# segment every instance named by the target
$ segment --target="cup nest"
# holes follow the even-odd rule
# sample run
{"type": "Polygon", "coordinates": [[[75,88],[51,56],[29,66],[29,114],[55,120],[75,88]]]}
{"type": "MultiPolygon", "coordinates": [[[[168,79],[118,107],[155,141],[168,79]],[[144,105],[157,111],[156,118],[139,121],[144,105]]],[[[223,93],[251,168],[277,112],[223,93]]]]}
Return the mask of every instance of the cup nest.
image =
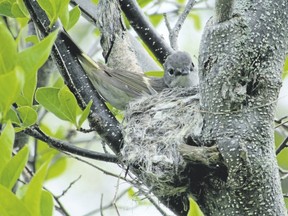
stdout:
{"type": "Polygon", "coordinates": [[[147,95],[130,102],[126,110],[123,125],[124,144],[121,152],[123,157],[123,161],[137,173],[140,179],[153,190],[153,193],[162,196],[167,196],[176,195],[187,190],[188,184],[188,177],[185,173],[186,163],[180,154],[178,148],[180,144],[186,143],[188,136],[193,137],[200,135],[203,123],[202,116],[200,112],[198,89],[194,88],[189,89],[185,88],[175,88],[171,89],[164,89],[161,93],[153,95],[147,95]]]}

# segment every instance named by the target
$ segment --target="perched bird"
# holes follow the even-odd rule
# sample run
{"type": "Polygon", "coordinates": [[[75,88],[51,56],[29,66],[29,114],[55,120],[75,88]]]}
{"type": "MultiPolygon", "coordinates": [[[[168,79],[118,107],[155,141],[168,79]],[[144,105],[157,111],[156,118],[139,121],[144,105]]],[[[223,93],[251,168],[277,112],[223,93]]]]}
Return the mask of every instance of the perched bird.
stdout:
{"type": "Polygon", "coordinates": [[[163,79],[165,84],[170,88],[179,87],[195,87],[198,85],[199,81],[198,74],[190,56],[187,52],[179,51],[177,51],[172,54],[168,56],[163,66],[164,66],[164,75],[163,79]]]}
{"type": "Polygon", "coordinates": [[[104,100],[108,102],[117,109],[124,110],[131,99],[147,94],[154,94],[161,91],[165,88],[182,87],[188,87],[193,86],[196,81],[192,80],[196,77],[193,72],[197,74],[194,70],[194,66],[188,53],[179,51],[174,53],[167,58],[164,64],[164,78],[156,78],[148,77],[144,74],[135,73],[133,71],[113,69],[106,66],[100,63],[97,63],[84,53],[81,50],[73,41],[67,33],[61,30],[60,32],[71,46],[72,52],[76,52],[78,59],[91,82],[97,91],[103,98],[104,100]]]}

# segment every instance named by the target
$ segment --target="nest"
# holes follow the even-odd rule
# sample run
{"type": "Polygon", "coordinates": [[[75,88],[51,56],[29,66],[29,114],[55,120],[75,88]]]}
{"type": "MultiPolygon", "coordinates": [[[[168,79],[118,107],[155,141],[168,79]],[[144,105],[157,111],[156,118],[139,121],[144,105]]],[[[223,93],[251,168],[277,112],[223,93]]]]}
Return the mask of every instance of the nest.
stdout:
{"type": "Polygon", "coordinates": [[[160,94],[145,96],[131,102],[127,107],[123,124],[124,144],[122,151],[123,159],[128,166],[137,168],[140,180],[141,180],[153,190],[154,194],[162,196],[169,196],[178,194],[185,191],[188,186],[188,178],[184,175],[186,164],[178,150],[179,145],[185,143],[185,140],[190,136],[194,137],[200,135],[202,127],[202,117],[199,111],[199,97],[195,88],[191,89],[174,88],[163,90],[160,94]]]}

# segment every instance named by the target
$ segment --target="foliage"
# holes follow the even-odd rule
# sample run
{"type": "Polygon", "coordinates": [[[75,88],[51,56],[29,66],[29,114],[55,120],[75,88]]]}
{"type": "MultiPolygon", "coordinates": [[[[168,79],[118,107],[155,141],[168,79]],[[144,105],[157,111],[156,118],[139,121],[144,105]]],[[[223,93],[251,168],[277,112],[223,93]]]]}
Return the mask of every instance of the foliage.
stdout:
{"type": "Polygon", "coordinates": [[[13,156],[12,152],[14,141],[14,130],[11,122],[7,122],[5,128],[2,132],[0,138],[0,209],[0,215],[7,216],[16,216],[20,215],[27,216],[38,216],[36,215],[48,216],[52,215],[54,203],[52,195],[48,192],[42,189],[43,183],[44,182],[50,160],[47,160],[38,170],[31,180],[29,184],[20,186],[17,181],[23,171],[28,160],[29,151],[28,146],[23,147],[18,153],[13,156]]]}

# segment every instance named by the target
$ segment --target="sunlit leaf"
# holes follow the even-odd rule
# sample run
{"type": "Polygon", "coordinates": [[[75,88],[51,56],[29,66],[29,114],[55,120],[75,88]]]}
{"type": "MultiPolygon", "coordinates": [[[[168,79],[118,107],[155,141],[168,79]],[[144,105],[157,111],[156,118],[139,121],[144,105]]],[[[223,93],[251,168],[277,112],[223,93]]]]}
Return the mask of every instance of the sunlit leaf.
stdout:
{"type": "Polygon", "coordinates": [[[288,56],[285,61],[282,75],[282,79],[286,78],[288,74],[288,56]]]}
{"type": "Polygon", "coordinates": [[[196,30],[201,30],[201,23],[200,16],[197,14],[190,13],[188,16],[189,18],[193,20],[194,26],[196,30]]]}
{"type": "Polygon", "coordinates": [[[146,76],[156,77],[160,78],[164,76],[164,71],[146,71],[148,72],[144,72],[146,76]]]}
{"type": "Polygon", "coordinates": [[[154,26],[158,26],[164,18],[162,14],[155,14],[150,16],[149,17],[149,18],[151,22],[153,25],[154,26]]]}
{"type": "Polygon", "coordinates": [[[28,106],[24,106],[17,108],[18,113],[21,119],[21,123],[23,124],[20,124],[24,127],[28,127],[36,123],[37,119],[37,112],[32,108],[28,106]]]}
{"type": "Polygon", "coordinates": [[[77,127],[80,128],[84,122],[87,118],[90,112],[91,104],[92,106],[93,101],[91,100],[86,107],[82,112],[78,121],[77,127]]]}
{"type": "Polygon", "coordinates": [[[3,169],[10,160],[12,156],[12,152],[15,136],[14,128],[10,122],[8,122],[5,127],[3,131],[1,132],[0,139],[0,173],[1,173],[3,169]]]}
{"type": "Polygon", "coordinates": [[[191,198],[189,198],[189,211],[187,215],[188,216],[204,216],[204,215],[195,201],[191,198]]]}
{"type": "Polygon", "coordinates": [[[40,215],[41,209],[41,208],[42,186],[45,179],[48,168],[48,167],[50,160],[47,161],[47,162],[43,164],[39,170],[38,170],[29,183],[25,194],[23,198],[22,197],[23,201],[28,208],[29,206],[29,210],[33,216],[40,215]]]}
{"type": "Polygon", "coordinates": [[[41,66],[46,62],[51,52],[52,47],[57,36],[57,31],[55,31],[35,45],[26,49],[20,53],[19,52],[19,57],[18,64],[24,69],[25,75],[25,79],[26,81],[23,90],[23,95],[27,100],[29,104],[20,104],[23,105],[32,105],[34,93],[36,86],[37,79],[36,74],[36,73],[41,66]]]}
{"type": "Polygon", "coordinates": [[[41,199],[41,216],[49,216],[53,215],[53,207],[54,209],[53,196],[48,191],[44,190],[42,190],[41,199]]]}
{"type": "Polygon", "coordinates": [[[61,88],[58,94],[59,100],[60,100],[61,110],[63,111],[70,121],[72,123],[75,125],[77,124],[76,119],[77,115],[80,110],[78,110],[78,106],[77,101],[75,97],[69,90],[66,86],[65,86],[61,88]]]}
{"type": "Polygon", "coordinates": [[[7,113],[11,106],[16,100],[19,95],[23,85],[24,81],[24,77],[22,71],[17,71],[15,70],[5,74],[0,75],[0,112],[5,118],[6,113],[7,113]]]}
{"type": "MultiPolygon", "coordinates": [[[[11,71],[15,66],[15,60],[17,60],[17,45],[13,37],[9,31],[4,23],[0,20],[0,67],[0,75],[4,73],[7,73],[11,71]]],[[[1,5],[4,2],[0,3],[0,14],[2,9],[3,9],[1,5]]]]}
{"type": "Polygon", "coordinates": [[[71,10],[69,12],[69,22],[66,28],[66,30],[68,30],[72,28],[77,22],[79,19],[81,14],[81,10],[80,10],[78,5],[76,6],[71,10]]]}
{"type": "Polygon", "coordinates": [[[4,168],[2,172],[0,174],[0,184],[4,186],[10,190],[12,189],[23,170],[28,160],[29,152],[29,150],[27,146],[24,146],[14,157],[10,159],[10,160],[4,168]]]}
{"type": "Polygon", "coordinates": [[[3,216],[7,215],[12,216],[35,216],[29,212],[28,207],[25,206],[22,202],[22,201],[17,198],[11,191],[4,187],[5,186],[0,185],[0,201],[1,205],[0,210],[0,215],[3,216]]]}
{"type": "Polygon", "coordinates": [[[43,87],[38,89],[37,88],[35,99],[36,97],[36,101],[39,103],[46,109],[50,112],[51,112],[59,118],[63,120],[69,121],[70,120],[68,116],[63,112],[60,106],[60,101],[58,97],[58,94],[60,90],[61,89],[49,87],[43,87]]]}

